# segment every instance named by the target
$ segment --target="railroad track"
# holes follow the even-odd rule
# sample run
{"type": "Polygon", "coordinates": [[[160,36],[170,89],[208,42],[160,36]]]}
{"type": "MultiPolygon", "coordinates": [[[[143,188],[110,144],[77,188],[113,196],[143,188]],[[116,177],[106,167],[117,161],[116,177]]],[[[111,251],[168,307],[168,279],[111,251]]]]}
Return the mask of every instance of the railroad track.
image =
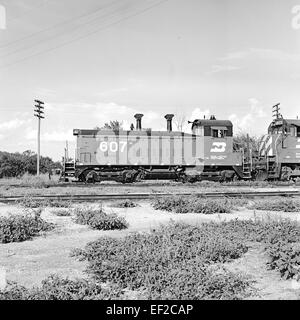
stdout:
{"type": "MultiPolygon", "coordinates": [[[[128,193],[92,194],[86,195],[82,194],[72,195],[39,195],[31,196],[32,199],[37,200],[49,200],[83,202],[109,201],[114,200],[121,200],[125,199],[138,200],[146,200],[171,196],[189,196],[193,195],[198,197],[209,198],[220,198],[224,197],[231,198],[239,197],[248,198],[279,197],[277,196],[292,197],[300,197],[300,191],[259,191],[251,192],[214,192],[192,193],[128,193]]],[[[0,196],[0,202],[7,203],[15,202],[22,199],[24,196],[0,196]]]]}
{"type": "MultiPolygon", "coordinates": [[[[80,182],[67,183],[61,182],[63,183],[50,184],[47,188],[71,187],[84,188],[90,188],[92,189],[96,187],[114,187],[118,188],[133,187],[137,188],[156,187],[181,187],[179,186],[188,187],[197,187],[197,184],[193,184],[167,183],[169,182],[163,183],[158,183],[154,182],[146,183],[141,183],[137,182],[137,183],[126,184],[116,183],[112,184],[110,183],[106,183],[88,184],[80,182]]],[[[300,187],[300,182],[295,183],[273,182],[269,182],[268,185],[261,187],[300,187]]],[[[231,184],[224,183],[220,183],[219,186],[224,188],[237,187],[259,187],[259,185],[249,183],[241,184],[229,183],[231,184]]],[[[0,187],[23,188],[34,188],[30,185],[10,184],[12,185],[1,184],[0,182],[0,187]]]]}

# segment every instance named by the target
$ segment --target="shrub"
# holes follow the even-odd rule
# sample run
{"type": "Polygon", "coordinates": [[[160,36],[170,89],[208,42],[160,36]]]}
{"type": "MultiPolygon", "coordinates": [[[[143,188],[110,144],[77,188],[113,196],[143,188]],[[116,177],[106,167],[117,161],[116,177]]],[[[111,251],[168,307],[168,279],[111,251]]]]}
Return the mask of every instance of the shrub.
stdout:
{"type": "Polygon", "coordinates": [[[28,240],[37,235],[42,231],[48,231],[53,229],[54,225],[43,220],[40,216],[40,211],[33,214],[19,215],[11,215],[7,217],[0,217],[0,243],[20,242],[28,240]]]}
{"type": "Polygon", "coordinates": [[[45,203],[47,207],[56,208],[70,208],[72,205],[72,201],[58,200],[47,200],[45,203]]]}
{"type": "MultiPolygon", "coordinates": [[[[123,288],[128,288],[132,290],[146,290],[146,298],[175,299],[197,299],[203,290],[206,279],[213,277],[213,273],[208,272],[207,266],[213,263],[230,261],[239,257],[248,249],[240,240],[231,241],[218,232],[214,232],[213,227],[209,230],[182,224],[172,224],[146,234],[131,234],[122,239],[117,239],[106,237],[87,245],[84,250],[74,250],[73,255],[88,262],[87,271],[96,281],[114,283],[123,288]]],[[[220,291],[220,296],[226,293],[220,291]]],[[[240,293],[244,290],[242,286],[240,293]]]]}
{"type": "Polygon", "coordinates": [[[189,263],[187,264],[178,265],[175,269],[171,268],[165,270],[164,274],[158,278],[152,279],[148,282],[148,289],[144,297],[151,300],[166,299],[170,300],[174,299],[179,300],[233,300],[242,299],[250,295],[252,291],[251,285],[251,281],[242,275],[230,272],[224,268],[216,267],[212,269],[202,265],[199,265],[193,261],[189,261],[189,263]]]}
{"type": "Polygon", "coordinates": [[[274,211],[295,212],[300,212],[300,201],[295,199],[287,198],[281,197],[283,198],[264,199],[260,200],[256,200],[253,204],[248,207],[251,209],[259,210],[274,211]]]}
{"type": "Polygon", "coordinates": [[[30,208],[32,209],[44,207],[57,208],[70,208],[72,205],[72,201],[59,200],[41,199],[36,199],[30,196],[26,196],[16,201],[17,204],[24,208],[30,208]]]}
{"type": "Polygon", "coordinates": [[[33,208],[31,209],[37,208],[46,207],[46,202],[45,200],[35,199],[34,198],[29,196],[24,196],[26,197],[23,197],[18,200],[16,200],[16,204],[20,205],[21,207],[28,208],[33,208]]]}
{"type": "Polygon", "coordinates": [[[269,256],[269,260],[267,265],[270,269],[274,269],[279,271],[281,275],[284,279],[287,279],[295,277],[298,280],[300,280],[300,243],[289,243],[283,240],[284,241],[279,241],[273,244],[272,245],[268,244],[266,250],[269,256]]]}
{"type": "Polygon", "coordinates": [[[175,197],[171,197],[161,198],[156,198],[152,204],[155,210],[161,210],[178,213],[200,213],[204,214],[225,213],[230,213],[235,207],[244,205],[247,201],[243,199],[238,199],[221,198],[217,199],[207,198],[199,198],[194,196],[180,197],[175,197]]]}
{"type": "Polygon", "coordinates": [[[59,209],[51,212],[57,216],[62,217],[67,217],[71,216],[71,210],[65,209],[59,209]]]}
{"type": "Polygon", "coordinates": [[[98,209],[86,208],[76,208],[74,212],[75,216],[75,222],[79,224],[88,225],[94,229],[103,230],[120,230],[128,228],[128,224],[126,220],[122,217],[120,217],[113,213],[109,214],[105,213],[102,208],[98,209]]]}
{"type": "Polygon", "coordinates": [[[61,208],[67,208],[71,207],[72,203],[71,201],[67,201],[61,200],[62,201],[56,200],[40,199],[36,199],[30,196],[26,196],[16,201],[17,204],[25,208],[38,208],[42,207],[61,208]]]}
{"type": "Polygon", "coordinates": [[[4,291],[0,291],[0,300],[92,300],[115,299],[119,297],[121,293],[119,289],[114,287],[110,289],[101,287],[100,284],[91,281],[79,279],[73,280],[62,278],[56,275],[52,275],[42,282],[42,286],[39,288],[35,287],[30,289],[20,286],[15,283],[10,283],[4,291]]]}
{"type": "MultiPolygon", "coordinates": [[[[219,228],[219,232],[224,234],[229,239],[238,239],[246,241],[257,241],[263,243],[269,259],[267,265],[270,269],[274,269],[280,272],[281,276],[286,279],[291,278],[300,278],[300,227],[298,223],[285,219],[276,220],[259,220],[241,221],[237,220],[228,222],[213,226],[216,233],[219,228]]],[[[212,226],[208,224],[203,226],[205,228],[209,230],[212,226]]]]}
{"type": "Polygon", "coordinates": [[[139,206],[136,203],[130,200],[122,200],[124,201],[119,201],[115,202],[112,204],[111,205],[112,207],[119,208],[133,208],[139,206]]]}

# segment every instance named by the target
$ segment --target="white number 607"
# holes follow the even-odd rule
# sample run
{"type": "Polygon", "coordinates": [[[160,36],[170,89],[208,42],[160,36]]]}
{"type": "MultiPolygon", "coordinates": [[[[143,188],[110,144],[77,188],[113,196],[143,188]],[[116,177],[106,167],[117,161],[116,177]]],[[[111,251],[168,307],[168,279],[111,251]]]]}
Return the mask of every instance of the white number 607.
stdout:
{"type": "MultiPolygon", "coordinates": [[[[109,151],[114,153],[118,151],[119,149],[119,144],[117,142],[113,141],[109,143],[105,141],[103,141],[102,143],[101,141],[99,148],[101,152],[107,152],[109,151]]],[[[121,141],[120,144],[120,151],[123,152],[124,152],[125,148],[126,148],[127,142],[121,141]]]]}

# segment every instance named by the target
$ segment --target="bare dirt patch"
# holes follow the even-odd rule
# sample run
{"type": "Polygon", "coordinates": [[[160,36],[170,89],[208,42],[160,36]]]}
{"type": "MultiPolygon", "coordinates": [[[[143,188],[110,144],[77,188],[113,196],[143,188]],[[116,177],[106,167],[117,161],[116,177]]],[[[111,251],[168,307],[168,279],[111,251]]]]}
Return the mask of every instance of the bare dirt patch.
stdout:
{"type": "Polygon", "coordinates": [[[298,300],[300,297],[300,283],[294,280],[284,280],[281,278],[279,273],[274,270],[268,270],[266,266],[267,257],[261,245],[262,244],[252,244],[251,247],[244,256],[230,263],[224,265],[232,272],[241,272],[251,277],[254,282],[253,286],[256,290],[256,295],[252,296],[251,299],[274,300],[298,300]]]}

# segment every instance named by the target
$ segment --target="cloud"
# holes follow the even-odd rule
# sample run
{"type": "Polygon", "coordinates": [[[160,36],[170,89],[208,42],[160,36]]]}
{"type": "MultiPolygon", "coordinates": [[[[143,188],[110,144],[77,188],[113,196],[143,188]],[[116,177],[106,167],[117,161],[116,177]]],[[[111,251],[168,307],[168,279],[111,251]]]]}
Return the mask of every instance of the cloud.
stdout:
{"type": "Polygon", "coordinates": [[[1,123],[0,124],[0,131],[10,130],[19,128],[19,127],[32,120],[25,120],[16,119],[1,123]]]}
{"type": "Polygon", "coordinates": [[[257,73],[262,72],[270,75],[279,74],[283,77],[286,76],[290,79],[296,80],[299,79],[300,69],[300,54],[295,53],[291,53],[279,50],[271,49],[254,48],[250,48],[243,51],[229,52],[224,56],[217,59],[217,64],[212,67],[211,74],[215,73],[232,71],[240,69],[245,69],[258,68],[257,73]]]}
{"type": "Polygon", "coordinates": [[[163,114],[159,114],[150,110],[147,111],[122,105],[112,102],[104,103],[106,102],[100,102],[95,104],[81,103],[72,103],[62,104],[48,103],[49,108],[47,109],[53,112],[62,114],[66,113],[72,115],[72,114],[76,115],[77,120],[80,113],[81,115],[81,125],[84,126],[88,125],[90,127],[103,126],[107,122],[112,120],[116,120],[123,121],[124,129],[129,129],[131,124],[136,122],[134,115],[138,113],[144,114],[142,121],[143,128],[144,127],[156,129],[164,125],[166,120],[164,119],[163,114]],[[92,120],[93,124],[90,124],[92,120]]]}
{"type": "Polygon", "coordinates": [[[261,119],[265,125],[265,123],[268,116],[266,112],[264,111],[264,107],[260,101],[255,98],[248,98],[248,103],[250,107],[250,109],[248,113],[241,117],[240,117],[236,114],[231,114],[228,118],[233,124],[235,132],[236,131],[245,131],[251,133],[255,133],[257,131],[258,123],[261,119]]]}
{"type": "Polygon", "coordinates": [[[230,65],[213,65],[211,70],[210,73],[215,73],[226,72],[235,71],[241,69],[241,68],[236,66],[230,65]]]}
{"type": "Polygon", "coordinates": [[[56,95],[56,92],[54,90],[46,88],[36,88],[34,91],[34,95],[38,97],[41,97],[42,100],[46,98],[51,99],[49,98],[53,99],[56,95]]]}
{"type": "Polygon", "coordinates": [[[102,97],[109,96],[114,94],[128,92],[129,90],[128,88],[122,87],[124,88],[119,88],[105,91],[97,93],[96,92],[96,96],[102,97]]]}
{"type": "Polygon", "coordinates": [[[223,57],[218,59],[220,61],[234,61],[251,58],[256,58],[266,60],[284,61],[291,62],[300,62],[300,54],[298,54],[290,53],[279,50],[270,49],[254,48],[250,48],[250,49],[243,51],[231,52],[227,54],[227,55],[223,57]]]}
{"type": "MultiPolygon", "coordinates": [[[[73,130],[69,130],[67,131],[55,131],[43,133],[41,135],[41,141],[50,142],[57,142],[74,141],[73,130]]],[[[30,128],[27,132],[25,136],[26,139],[29,140],[36,140],[37,138],[37,130],[30,128]]]]}
{"type": "Polygon", "coordinates": [[[190,117],[190,121],[194,121],[196,119],[203,119],[205,115],[206,118],[208,118],[210,114],[210,110],[208,109],[202,111],[200,108],[195,108],[192,112],[190,117]]]}

